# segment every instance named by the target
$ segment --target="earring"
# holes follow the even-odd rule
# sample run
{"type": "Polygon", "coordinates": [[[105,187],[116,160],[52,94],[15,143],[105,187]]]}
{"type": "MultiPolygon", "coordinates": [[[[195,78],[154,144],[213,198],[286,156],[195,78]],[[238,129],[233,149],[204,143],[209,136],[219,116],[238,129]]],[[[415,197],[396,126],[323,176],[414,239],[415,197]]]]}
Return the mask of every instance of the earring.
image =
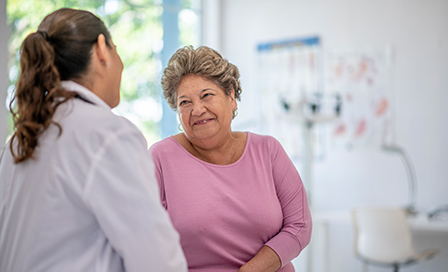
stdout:
{"type": "Polygon", "coordinates": [[[237,109],[233,111],[233,115],[232,119],[234,119],[237,115],[238,117],[238,107],[237,109]]]}
{"type": "Polygon", "coordinates": [[[178,127],[179,131],[183,131],[181,124],[179,122],[178,127]]]}

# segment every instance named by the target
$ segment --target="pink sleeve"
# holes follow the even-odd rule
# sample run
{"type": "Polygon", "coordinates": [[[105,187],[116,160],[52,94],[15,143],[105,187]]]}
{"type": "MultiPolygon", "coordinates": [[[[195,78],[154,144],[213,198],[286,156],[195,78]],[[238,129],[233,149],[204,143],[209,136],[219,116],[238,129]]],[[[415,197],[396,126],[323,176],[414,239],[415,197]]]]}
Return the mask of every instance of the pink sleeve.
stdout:
{"type": "Polygon", "coordinates": [[[149,150],[148,152],[150,152],[154,163],[155,168],[154,170],[160,193],[160,199],[162,204],[165,209],[167,209],[167,205],[166,200],[165,191],[163,179],[163,176],[161,168],[161,161],[159,157],[157,152],[158,148],[155,144],[149,150]]]}
{"type": "Polygon", "coordinates": [[[282,263],[282,267],[287,264],[293,259],[298,256],[301,251],[309,244],[311,238],[312,220],[306,193],[301,179],[295,167],[284,150],[279,143],[275,139],[275,148],[273,154],[273,169],[272,169],[277,195],[281,205],[283,213],[283,224],[282,228],[278,234],[272,238],[265,244],[274,250],[280,258],[282,263]]]}

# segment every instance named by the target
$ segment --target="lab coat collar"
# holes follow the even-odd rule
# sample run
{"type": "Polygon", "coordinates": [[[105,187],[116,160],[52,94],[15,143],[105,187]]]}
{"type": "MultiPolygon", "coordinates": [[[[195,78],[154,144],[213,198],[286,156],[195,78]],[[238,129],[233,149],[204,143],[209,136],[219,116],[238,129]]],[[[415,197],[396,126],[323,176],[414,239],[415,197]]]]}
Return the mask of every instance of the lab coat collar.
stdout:
{"type": "Polygon", "coordinates": [[[99,97],[91,91],[85,87],[73,81],[69,80],[67,81],[61,81],[61,87],[68,91],[76,92],[78,95],[82,97],[82,99],[94,104],[105,108],[111,111],[111,107],[99,97]]]}

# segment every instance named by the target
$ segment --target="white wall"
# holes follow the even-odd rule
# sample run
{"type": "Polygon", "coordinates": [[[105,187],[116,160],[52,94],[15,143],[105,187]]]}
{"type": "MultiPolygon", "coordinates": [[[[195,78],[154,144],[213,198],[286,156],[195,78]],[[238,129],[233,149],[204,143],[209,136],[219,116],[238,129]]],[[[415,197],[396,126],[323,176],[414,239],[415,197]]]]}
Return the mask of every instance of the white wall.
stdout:
{"type": "Polygon", "coordinates": [[[0,149],[3,147],[8,133],[7,120],[8,114],[5,105],[6,96],[8,84],[8,47],[8,32],[6,14],[6,0],[0,0],[0,149]]]}
{"type": "MultiPolygon", "coordinates": [[[[259,92],[256,88],[256,45],[265,42],[318,35],[322,39],[323,49],[351,49],[392,45],[394,49],[393,99],[394,103],[395,142],[406,149],[415,167],[418,185],[417,205],[420,210],[425,211],[437,204],[448,204],[448,62],[448,0],[368,0],[364,1],[354,0],[221,0],[220,52],[239,67],[242,77],[243,93],[234,127],[242,129],[252,129],[251,124],[256,121],[260,110],[257,106],[259,92]]],[[[395,155],[382,152],[379,148],[329,151],[325,160],[314,164],[313,173],[313,208],[320,211],[348,210],[359,204],[390,205],[401,205],[407,202],[406,172],[400,159],[395,155]]],[[[329,271],[359,271],[362,267],[353,255],[351,226],[348,221],[329,225],[329,271]]],[[[410,267],[405,271],[446,271],[448,255],[448,235],[420,233],[418,248],[431,244],[442,249],[442,253],[435,259],[415,267],[410,267]]],[[[377,268],[368,271],[389,271],[377,268]]]]}
{"type": "Polygon", "coordinates": [[[220,41],[221,35],[221,0],[206,0],[201,2],[202,6],[201,8],[202,12],[201,16],[202,22],[201,26],[202,36],[201,38],[202,44],[208,46],[217,50],[221,50],[221,39],[220,41]]]}

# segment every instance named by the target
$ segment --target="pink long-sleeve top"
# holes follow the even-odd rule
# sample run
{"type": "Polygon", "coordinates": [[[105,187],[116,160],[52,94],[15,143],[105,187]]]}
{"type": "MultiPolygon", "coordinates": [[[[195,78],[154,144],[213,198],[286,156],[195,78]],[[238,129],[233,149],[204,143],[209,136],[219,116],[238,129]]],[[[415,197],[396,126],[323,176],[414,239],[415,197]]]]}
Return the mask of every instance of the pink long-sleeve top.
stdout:
{"type": "Polygon", "coordinates": [[[311,235],[311,216],[304,186],[296,169],[279,142],[272,137],[259,135],[248,132],[245,150],[239,160],[229,165],[216,165],[205,162],[195,157],[186,150],[171,136],[153,145],[150,149],[156,168],[156,177],[159,183],[162,203],[167,210],[175,228],[180,234],[181,242],[188,264],[190,272],[234,272],[252,258],[265,244],[273,249],[281,259],[282,267],[279,271],[284,272],[295,271],[291,261],[308,245],[311,235]]]}

